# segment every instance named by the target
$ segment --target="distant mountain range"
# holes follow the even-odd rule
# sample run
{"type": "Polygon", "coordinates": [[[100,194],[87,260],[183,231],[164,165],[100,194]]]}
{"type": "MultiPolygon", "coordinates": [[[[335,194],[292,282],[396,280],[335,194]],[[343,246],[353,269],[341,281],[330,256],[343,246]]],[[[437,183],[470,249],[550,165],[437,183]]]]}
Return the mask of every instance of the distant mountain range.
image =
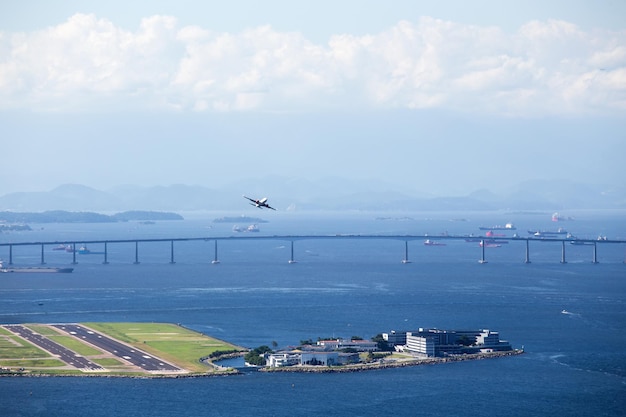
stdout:
{"type": "Polygon", "coordinates": [[[313,210],[430,211],[513,210],[612,209],[626,209],[626,184],[619,186],[588,185],[566,181],[530,181],[518,184],[503,192],[497,194],[487,190],[478,190],[465,196],[449,197],[418,196],[395,190],[382,183],[333,179],[315,182],[306,180],[274,178],[261,184],[257,182],[242,182],[221,188],[209,188],[200,186],[180,185],[145,187],[128,185],[104,191],[77,184],[66,184],[46,192],[17,192],[0,196],[0,210],[19,211],[38,211],[53,210],[114,212],[134,210],[182,211],[217,210],[240,210],[248,205],[242,194],[254,197],[270,197],[270,204],[280,210],[313,210]]]}
{"type": "Polygon", "coordinates": [[[175,213],[147,211],[128,211],[111,215],[84,211],[74,211],[53,210],[49,211],[27,212],[4,211],[0,212],[0,232],[8,223],[14,231],[19,224],[30,223],[105,223],[134,221],[149,222],[153,222],[157,220],[183,220],[183,217],[175,213]]]}

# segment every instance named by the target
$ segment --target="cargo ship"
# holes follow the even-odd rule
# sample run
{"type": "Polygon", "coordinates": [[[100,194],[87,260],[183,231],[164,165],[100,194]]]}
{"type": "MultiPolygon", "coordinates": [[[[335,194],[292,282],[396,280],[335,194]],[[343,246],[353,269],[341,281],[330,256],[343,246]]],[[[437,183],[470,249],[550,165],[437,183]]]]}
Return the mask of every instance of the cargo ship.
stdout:
{"type": "Polygon", "coordinates": [[[565,234],[566,236],[568,233],[568,231],[562,228],[558,228],[558,229],[554,231],[544,230],[528,230],[528,234],[530,234],[538,237],[540,236],[561,235],[565,234]]]}
{"type": "Polygon", "coordinates": [[[69,273],[73,272],[73,268],[69,267],[15,267],[11,266],[5,267],[0,260],[0,273],[69,273]]]}
{"type": "Polygon", "coordinates": [[[490,227],[481,226],[480,225],[479,230],[516,230],[516,227],[511,223],[506,223],[504,226],[498,225],[490,227]]]}

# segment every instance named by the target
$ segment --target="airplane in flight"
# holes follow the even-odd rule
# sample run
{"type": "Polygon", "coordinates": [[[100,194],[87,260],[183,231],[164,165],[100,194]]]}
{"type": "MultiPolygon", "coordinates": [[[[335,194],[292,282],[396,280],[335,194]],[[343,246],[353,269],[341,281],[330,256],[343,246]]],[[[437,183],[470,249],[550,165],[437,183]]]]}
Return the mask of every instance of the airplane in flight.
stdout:
{"type": "Polygon", "coordinates": [[[248,197],[244,195],[243,197],[251,201],[251,203],[250,204],[255,206],[261,209],[263,208],[267,208],[272,210],[276,210],[276,209],[270,206],[267,202],[268,198],[266,197],[256,200],[258,199],[253,199],[248,197]]]}

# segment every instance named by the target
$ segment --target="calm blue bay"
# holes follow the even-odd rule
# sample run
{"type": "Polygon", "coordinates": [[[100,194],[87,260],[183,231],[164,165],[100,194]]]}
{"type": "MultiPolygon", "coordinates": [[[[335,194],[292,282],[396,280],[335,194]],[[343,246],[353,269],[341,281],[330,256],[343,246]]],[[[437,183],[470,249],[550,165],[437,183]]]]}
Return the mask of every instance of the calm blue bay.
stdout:
{"type": "MultiPolygon", "coordinates": [[[[592,264],[592,247],[566,245],[566,264],[561,264],[561,244],[534,241],[530,248],[530,264],[524,263],[526,245],[518,241],[485,250],[488,263],[479,265],[481,250],[476,242],[451,241],[445,246],[424,246],[421,240],[408,242],[409,264],[403,264],[405,245],[403,240],[296,240],[293,253],[297,263],[290,264],[290,241],[272,240],[219,242],[217,266],[211,263],[215,254],[214,240],[175,243],[175,264],[170,264],[170,242],[142,244],[139,248],[139,264],[135,266],[135,244],[110,244],[107,265],[102,265],[103,254],[79,255],[72,274],[0,274],[0,323],[112,321],[173,322],[245,347],[277,344],[281,347],[320,337],[370,337],[382,332],[432,327],[447,329],[482,328],[496,330],[516,348],[525,347],[525,355],[507,358],[346,374],[263,374],[250,371],[240,376],[184,379],[152,379],[50,377],[42,378],[0,378],[0,416],[201,416],[307,416],[317,414],[328,416],[435,416],[451,414],[529,416],[557,415],[580,416],[623,416],[626,409],[626,246],[622,244],[598,244],[598,264],[592,264]]],[[[554,229],[561,226],[580,238],[626,238],[626,213],[585,211],[571,213],[573,221],[552,223],[549,213],[408,213],[378,215],[370,213],[291,213],[248,210],[245,214],[270,220],[259,224],[259,235],[414,234],[480,234],[479,226],[515,222],[518,234],[526,236],[529,229],[554,229]]],[[[233,236],[232,224],[211,222],[225,213],[190,213],[180,222],[93,224],[32,224],[33,231],[1,234],[0,242],[233,236]]],[[[34,246],[13,248],[14,264],[38,265],[42,248],[34,246]]],[[[47,247],[44,254],[47,265],[70,265],[73,255],[47,247]]],[[[2,247],[0,259],[9,260],[8,249],[2,247]]],[[[90,249],[96,253],[104,249],[93,244],[90,249]]]]}

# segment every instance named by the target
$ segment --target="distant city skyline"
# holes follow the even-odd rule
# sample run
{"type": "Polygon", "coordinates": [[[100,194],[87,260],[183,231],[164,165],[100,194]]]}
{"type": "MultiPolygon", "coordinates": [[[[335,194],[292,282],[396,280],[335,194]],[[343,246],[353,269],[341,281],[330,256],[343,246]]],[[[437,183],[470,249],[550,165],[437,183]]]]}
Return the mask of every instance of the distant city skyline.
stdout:
{"type": "Polygon", "coordinates": [[[624,184],[626,177],[626,24],[626,3],[608,0],[507,3],[493,1],[459,2],[398,1],[386,6],[373,1],[328,2],[236,1],[224,4],[154,1],[121,2],[27,1],[0,4],[0,118],[3,161],[0,165],[0,195],[21,191],[48,191],[61,184],[76,183],[104,190],[129,183],[144,186],[183,184],[215,187],[255,178],[266,185],[274,177],[314,180],[338,178],[394,184],[394,188],[440,196],[464,195],[480,189],[497,191],[523,181],[567,179],[588,184],[624,184]]]}

